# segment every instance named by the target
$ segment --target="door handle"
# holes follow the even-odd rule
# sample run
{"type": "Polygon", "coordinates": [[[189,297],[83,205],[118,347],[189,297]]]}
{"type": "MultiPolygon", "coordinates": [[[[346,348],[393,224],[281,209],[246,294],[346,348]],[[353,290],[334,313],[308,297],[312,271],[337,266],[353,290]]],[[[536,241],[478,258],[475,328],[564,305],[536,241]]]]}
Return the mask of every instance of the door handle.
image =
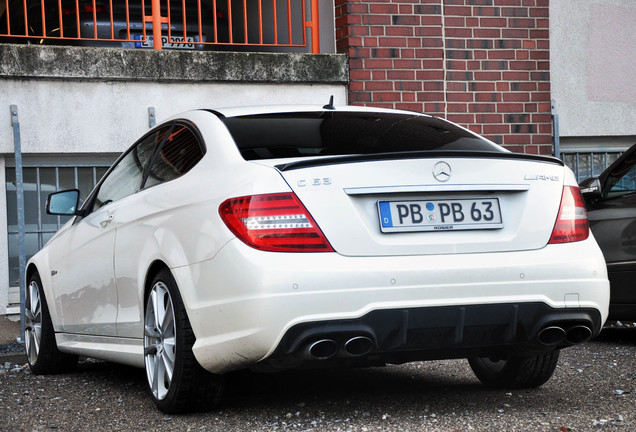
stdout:
{"type": "Polygon", "coordinates": [[[112,221],[113,219],[113,215],[111,214],[112,215],[108,215],[108,217],[100,222],[100,226],[103,228],[107,227],[112,221]]]}

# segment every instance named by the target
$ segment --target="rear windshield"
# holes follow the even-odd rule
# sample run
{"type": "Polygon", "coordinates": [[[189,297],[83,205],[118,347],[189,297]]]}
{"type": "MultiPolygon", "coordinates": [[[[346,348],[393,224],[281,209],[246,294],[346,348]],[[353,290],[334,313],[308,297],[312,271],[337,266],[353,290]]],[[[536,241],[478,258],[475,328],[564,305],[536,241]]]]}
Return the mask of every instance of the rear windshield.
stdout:
{"type": "Polygon", "coordinates": [[[502,152],[501,148],[460,128],[438,118],[417,115],[385,113],[349,112],[304,112],[250,115],[225,118],[221,118],[231,133],[243,157],[248,160],[308,157],[326,155],[354,155],[399,152],[434,151],[479,151],[502,152]]]}

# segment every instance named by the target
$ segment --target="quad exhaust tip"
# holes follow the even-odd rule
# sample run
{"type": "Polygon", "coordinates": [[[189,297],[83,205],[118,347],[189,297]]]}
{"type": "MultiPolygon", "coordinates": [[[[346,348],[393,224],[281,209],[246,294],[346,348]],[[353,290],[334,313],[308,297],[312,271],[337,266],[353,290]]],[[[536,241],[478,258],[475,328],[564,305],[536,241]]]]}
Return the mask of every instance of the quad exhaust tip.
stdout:
{"type": "Polygon", "coordinates": [[[584,325],[577,325],[567,330],[565,339],[568,343],[577,344],[584,342],[588,340],[592,337],[592,330],[588,327],[584,325]]]}
{"type": "Polygon", "coordinates": [[[369,338],[365,336],[357,336],[348,340],[344,345],[344,349],[345,353],[351,356],[356,357],[363,356],[367,354],[372,350],[374,346],[374,342],[369,338]]]}
{"type": "Polygon", "coordinates": [[[338,345],[334,340],[328,339],[320,339],[308,345],[307,352],[311,358],[320,360],[324,360],[328,359],[332,357],[337,353],[338,349],[338,345]]]}
{"type": "Polygon", "coordinates": [[[306,345],[303,352],[305,357],[316,360],[327,360],[337,355],[340,357],[361,357],[371,352],[375,345],[373,340],[366,336],[356,336],[350,338],[340,346],[335,340],[326,338],[316,340],[306,345]]]}
{"type": "Polygon", "coordinates": [[[593,334],[592,330],[586,325],[576,325],[566,330],[558,326],[550,326],[545,328],[539,332],[538,339],[539,342],[544,345],[556,345],[561,343],[564,341],[570,344],[580,344],[590,339],[593,334]]]}
{"type": "Polygon", "coordinates": [[[560,327],[556,326],[551,326],[545,328],[539,332],[538,339],[541,344],[546,345],[556,345],[562,342],[566,337],[566,333],[564,329],[560,327]]]}

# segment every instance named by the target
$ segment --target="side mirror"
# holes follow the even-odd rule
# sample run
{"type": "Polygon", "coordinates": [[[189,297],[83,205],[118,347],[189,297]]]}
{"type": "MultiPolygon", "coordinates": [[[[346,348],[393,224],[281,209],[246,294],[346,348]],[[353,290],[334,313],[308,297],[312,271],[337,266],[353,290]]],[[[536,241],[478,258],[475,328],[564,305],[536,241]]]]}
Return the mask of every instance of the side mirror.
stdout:
{"type": "Polygon", "coordinates": [[[50,194],[47,199],[46,208],[46,213],[53,215],[71,216],[79,214],[78,207],[79,207],[80,191],[76,189],[72,189],[70,190],[62,191],[50,194]]]}
{"type": "Polygon", "coordinates": [[[582,181],[579,186],[580,187],[580,191],[585,201],[589,202],[597,200],[601,198],[602,187],[599,178],[589,178],[582,181]]]}

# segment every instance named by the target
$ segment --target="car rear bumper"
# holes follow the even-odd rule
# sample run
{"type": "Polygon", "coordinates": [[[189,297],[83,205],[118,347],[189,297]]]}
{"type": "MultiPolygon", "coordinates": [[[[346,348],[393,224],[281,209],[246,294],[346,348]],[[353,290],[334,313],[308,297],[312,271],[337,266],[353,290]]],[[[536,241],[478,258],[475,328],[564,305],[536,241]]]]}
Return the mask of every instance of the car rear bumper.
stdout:
{"type": "Polygon", "coordinates": [[[296,325],[287,331],[273,354],[258,365],[272,369],[294,367],[307,364],[356,362],[402,363],[406,361],[471,357],[507,358],[549,351],[584,342],[601,331],[601,316],[598,310],[574,308],[568,309],[554,309],[542,303],[519,303],[515,304],[486,304],[376,310],[356,319],[309,322],[296,325]]]}
{"type": "Polygon", "coordinates": [[[469,355],[499,355],[525,349],[551,349],[568,344],[563,341],[547,348],[537,341],[539,331],[564,317],[564,330],[582,323],[588,326],[592,334],[598,333],[608,314],[609,292],[605,262],[593,239],[581,242],[548,246],[540,250],[499,253],[388,257],[346,257],[333,253],[271,253],[254,250],[233,239],[210,261],[172,269],[182,295],[197,340],[193,348],[196,357],[203,367],[216,373],[253,366],[266,360],[283,359],[300,351],[300,347],[321,336],[319,329],[326,325],[336,326],[358,322],[373,329],[373,352],[428,351],[431,357],[445,358],[469,355]],[[405,341],[407,349],[387,350],[395,338],[405,341]],[[370,326],[364,322],[378,320],[395,322],[386,328],[370,326]],[[461,349],[453,353],[444,351],[453,339],[461,349]],[[481,339],[475,335],[482,331],[491,336],[481,339]],[[309,328],[307,338],[301,334],[309,328]],[[394,332],[393,336],[378,336],[394,332]]]}

